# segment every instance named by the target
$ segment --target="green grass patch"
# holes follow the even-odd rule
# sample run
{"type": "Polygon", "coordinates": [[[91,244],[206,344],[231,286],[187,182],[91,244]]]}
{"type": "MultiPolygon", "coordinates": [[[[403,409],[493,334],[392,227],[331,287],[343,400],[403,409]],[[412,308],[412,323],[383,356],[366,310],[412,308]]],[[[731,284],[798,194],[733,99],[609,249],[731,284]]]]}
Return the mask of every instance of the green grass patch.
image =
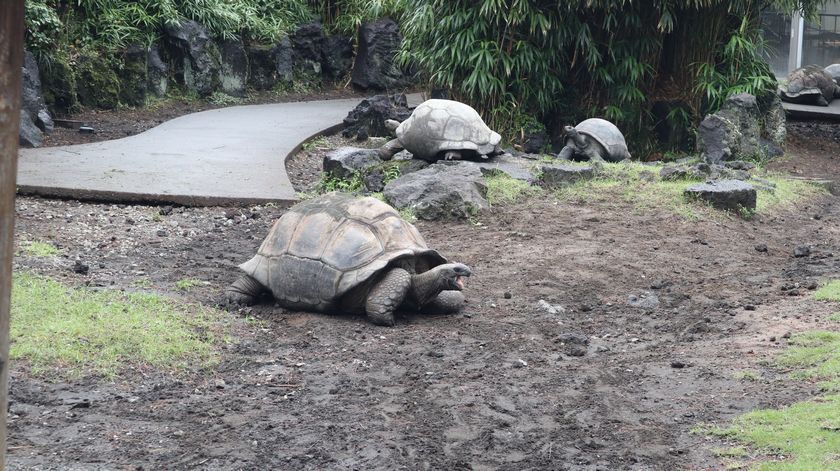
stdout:
{"type": "Polygon", "coordinates": [[[211,94],[208,98],[209,103],[218,106],[230,106],[240,104],[244,101],[242,98],[235,97],[222,92],[216,91],[211,94]]]}
{"type": "Polygon", "coordinates": [[[97,291],[81,288],[71,288],[53,280],[26,273],[15,273],[13,277],[12,302],[11,345],[10,358],[28,362],[34,375],[54,374],[61,377],[77,377],[93,374],[114,377],[127,366],[150,367],[166,370],[178,370],[211,365],[215,360],[214,344],[216,333],[220,328],[213,311],[193,305],[184,305],[154,294],[144,293],[126,293],[108,290],[97,291]]]}
{"type": "Polygon", "coordinates": [[[831,280],[818,289],[814,294],[814,298],[818,300],[836,301],[840,302],[840,280],[831,280]]]}
{"type": "Polygon", "coordinates": [[[709,430],[710,434],[737,440],[773,455],[784,455],[775,460],[758,464],[755,469],[766,471],[788,471],[835,470],[840,469],[840,396],[835,395],[802,402],[777,410],[761,410],[748,413],[736,419],[730,427],[709,430]]]}
{"type": "MultiPolygon", "coordinates": [[[[597,169],[596,177],[591,180],[578,182],[555,192],[556,197],[563,201],[571,201],[579,203],[609,203],[620,201],[632,204],[636,210],[645,211],[656,209],[664,209],[684,219],[697,220],[706,217],[714,217],[715,211],[701,201],[687,201],[683,190],[699,181],[688,179],[665,181],[659,178],[662,165],[646,165],[636,162],[602,163],[597,169]]],[[[758,189],[756,211],[743,211],[737,215],[748,219],[756,215],[770,214],[778,210],[792,207],[799,202],[825,193],[825,190],[809,182],[789,179],[782,175],[765,173],[759,170],[756,175],[776,186],[772,190],[758,189]]]]}
{"type": "Polygon", "coordinates": [[[305,142],[301,147],[303,151],[324,150],[330,148],[330,144],[328,140],[325,136],[319,136],[305,142]]]}
{"type": "Polygon", "coordinates": [[[190,278],[185,278],[177,281],[175,285],[178,290],[188,291],[203,284],[201,280],[190,278]]]}
{"type": "Polygon", "coordinates": [[[523,197],[533,195],[541,192],[540,188],[532,186],[527,182],[513,178],[502,172],[498,172],[493,174],[485,176],[484,179],[487,186],[487,200],[493,206],[499,206],[513,203],[523,197]]]}
{"type": "Polygon", "coordinates": [[[835,312],[828,317],[828,321],[829,320],[836,322],[840,322],[840,312],[835,312]]]}
{"type": "Polygon", "coordinates": [[[61,252],[57,247],[47,242],[35,241],[32,241],[21,244],[22,253],[29,256],[38,257],[48,257],[57,255],[61,252]]]}
{"type": "Polygon", "coordinates": [[[789,342],[789,347],[777,360],[777,364],[784,367],[797,369],[794,376],[813,380],[819,380],[824,390],[837,390],[840,386],[840,333],[829,331],[812,331],[792,336],[789,342]]]}

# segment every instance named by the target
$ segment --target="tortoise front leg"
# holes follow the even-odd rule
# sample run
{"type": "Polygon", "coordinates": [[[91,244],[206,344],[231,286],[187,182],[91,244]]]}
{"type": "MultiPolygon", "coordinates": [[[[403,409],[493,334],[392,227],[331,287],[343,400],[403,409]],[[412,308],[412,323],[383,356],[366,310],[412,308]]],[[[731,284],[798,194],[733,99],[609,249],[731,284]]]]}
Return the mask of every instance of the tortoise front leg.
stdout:
{"type": "Polygon", "coordinates": [[[462,156],[461,151],[451,150],[446,152],[444,156],[444,160],[461,160],[462,156]]]}
{"type": "Polygon", "coordinates": [[[567,145],[561,150],[557,157],[560,160],[572,160],[573,157],[576,149],[573,146],[567,145]]]}
{"type": "Polygon", "coordinates": [[[394,326],[394,313],[403,302],[409,290],[412,281],[410,273],[403,269],[398,268],[394,268],[387,273],[376,285],[372,287],[367,296],[365,307],[366,313],[371,322],[378,325],[390,326],[394,326]]]}
{"type": "Polygon", "coordinates": [[[255,304],[258,299],[265,290],[264,286],[254,278],[246,274],[243,274],[225,290],[226,299],[229,304],[249,306],[255,304]]]}
{"type": "Polygon", "coordinates": [[[435,298],[428,303],[421,307],[421,312],[425,314],[451,314],[460,311],[463,307],[465,302],[465,298],[462,292],[455,290],[444,290],[435,298]]]}
{"type": "Polygon", "coordinates": [[[380,157],[384,160],[391,160],[393,156],[405,149],[404,148],[401,143],[398,139],[393,139],[382,146],[378,149],[378,153],[380,157]]]}

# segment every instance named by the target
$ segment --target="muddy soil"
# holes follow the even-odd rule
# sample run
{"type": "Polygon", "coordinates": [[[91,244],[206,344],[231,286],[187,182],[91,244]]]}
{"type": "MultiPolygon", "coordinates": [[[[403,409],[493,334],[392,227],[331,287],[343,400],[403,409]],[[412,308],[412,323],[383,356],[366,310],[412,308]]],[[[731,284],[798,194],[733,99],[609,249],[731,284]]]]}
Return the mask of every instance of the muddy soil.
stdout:
{"type": "MultiPolygon", "coordinates": [[[[750,409],[785,405],[817,395],[816,386],[788,379],[784,372],[765,365],[784,348],[789,333],[824,327],[832,307],[811,299],[810,290],[840,270],[840,200],[829,195],[749,221],[719,215],[691,223],[664,211],[638,211],[624,203],[576,205],[541,196],[496,209],[471,222],[417,222],[417,226],[432,248],[473,268],[464,313],[451,316],[402,315],[394,328],[375,327],[359,317],[290,312],[268,304],[223,313],[234,321],[236,341],[221,349],[221,363],[211,370],[174,375],[134,368],[112,383],[92,378],[70,381],[32,377],[22,363],[12,364],[9,445],[9,469],[493,469],[630,470],[721,469],[712,449],[726,445],[691,431],[701,423],[722,423],[750,409]],[[795,258],[795,246],[810,245],[811,256],[795,258]],[[760,381],[737,379],[738,372],[757,371],[760,381]]],[[[59,245],[63,256],[47,260],[18,255],[15,268],[51,275],[73,285],[158,291],[189,301],[213,305],[236,275],[235,266],[251,257],[281,209],[263,206],[244,209],[135,206],[18,198],[16,241],[43,240],[59,245]],[[187,293],[176,290],[175,283],[188,276],[208,283],[187,293]],[[85,276],[71,270],[77,258],[91,268],[85,276]]],[[[819,177],[840,180],[835,157],[792,129],[792,147],[804,156],[784,164],[827,169],[819,177]]]]}

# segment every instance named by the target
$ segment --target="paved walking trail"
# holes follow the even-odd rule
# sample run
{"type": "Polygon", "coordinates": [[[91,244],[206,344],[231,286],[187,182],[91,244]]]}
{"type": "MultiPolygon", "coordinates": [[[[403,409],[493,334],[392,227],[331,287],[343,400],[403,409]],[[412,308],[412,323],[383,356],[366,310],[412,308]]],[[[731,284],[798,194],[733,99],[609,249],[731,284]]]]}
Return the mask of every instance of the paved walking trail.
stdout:
{"type": "Polygon", "coordinates": [[[296,201],[295,192],[286,174],[285,159],[309,138],[341,123],[343,119],[361,100],[357,99],[334,100],[241,106],[205,111],[179,117],[139,134],[121,139],[80,145],[19,150],[18,193],[108,201],[172,203],[196,206],[207,205],[244,205],[271,202],[290,204],[296,201]]]}

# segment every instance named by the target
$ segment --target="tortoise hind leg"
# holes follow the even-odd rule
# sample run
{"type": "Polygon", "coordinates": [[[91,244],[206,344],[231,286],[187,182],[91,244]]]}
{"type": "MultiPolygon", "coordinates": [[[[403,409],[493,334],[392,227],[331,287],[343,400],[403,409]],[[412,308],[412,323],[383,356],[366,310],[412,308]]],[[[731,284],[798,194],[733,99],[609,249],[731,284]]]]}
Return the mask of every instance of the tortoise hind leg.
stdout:
{"type": "Polygon", "coordinates": [[[225,290],[225,297],[227,302],[234,305],[240,305],[249,306],[255,304],[258,299],[265,290],[264,286],[254,278],[246,274],[243,274],[225,290]]]}
{"type": "Polygon", "coordinates": [[[368,294],[365,304],[366,313],[371,322],[378,325],[390,326],[394,326],[394,313],[403,302],[411,285],[411,275],[405,270],[398,268],[394,268],[387,273],[376,285],[372,287],[368,294]]]}

